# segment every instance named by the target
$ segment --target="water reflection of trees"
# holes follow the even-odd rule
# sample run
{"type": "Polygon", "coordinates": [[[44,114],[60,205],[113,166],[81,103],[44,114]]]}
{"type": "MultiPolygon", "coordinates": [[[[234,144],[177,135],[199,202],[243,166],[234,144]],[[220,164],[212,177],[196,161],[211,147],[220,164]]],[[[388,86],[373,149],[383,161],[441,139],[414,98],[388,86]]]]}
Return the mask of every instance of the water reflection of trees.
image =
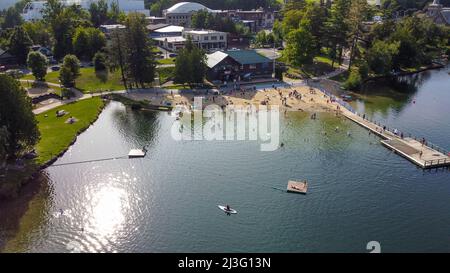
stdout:
{"type": "Polygon", "coordinates": [[[384,114],[388,113],[393,109],[400,113],[412,99],[426,80],[430,78],[431,73],[428,71],[424,72],[395,78],[382,79],[366,83],[358,94],[362,95],[364,101],[365,109],[371,112],[379,111],[384,114]],[[376,99],[376,97],[381,97],[387,99],[376,99]]]}
{"type": "Polygon", "coordinates": [[[160,124],[158,118],[159,113],[155,111],[136,111],[132,110],[128,106],[125,111],[117,109],[117,110],[113,112],[113,119],[114,125],[118,130],[123,137],[129,142],[134,143],[139,146],[150,145],[153,143],[158,132],[160,127],[160,124]]]}

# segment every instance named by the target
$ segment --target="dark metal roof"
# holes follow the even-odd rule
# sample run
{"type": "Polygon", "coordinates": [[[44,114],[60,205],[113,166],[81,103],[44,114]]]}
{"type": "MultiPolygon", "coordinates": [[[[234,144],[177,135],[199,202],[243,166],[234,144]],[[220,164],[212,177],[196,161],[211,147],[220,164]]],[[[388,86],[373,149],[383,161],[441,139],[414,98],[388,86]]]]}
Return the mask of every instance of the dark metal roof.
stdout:
{"type": "Polygon", "coordinates": [[[264,63],[268,63],[272,61],[268,58],[260,54],[253,50],[229,50],[223,52],[242,65],[249,64],[264,63]]]}

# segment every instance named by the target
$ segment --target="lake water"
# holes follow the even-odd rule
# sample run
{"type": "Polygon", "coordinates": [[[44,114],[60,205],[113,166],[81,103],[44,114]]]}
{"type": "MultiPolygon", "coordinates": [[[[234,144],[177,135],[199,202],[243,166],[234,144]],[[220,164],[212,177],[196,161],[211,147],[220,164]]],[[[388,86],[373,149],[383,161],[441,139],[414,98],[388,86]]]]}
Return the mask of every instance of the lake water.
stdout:
{"type": "MultiPolygon", "coordinates": [[[[80,164],[53,166],[44,171],[41,178],[43,186],[32,200],[29,208],[22,218],[18,229],[5,245],[4,251],[53,252],[83,251],[110,252],[367,252],[366,246],[369,241],[379,241],[383,252],[408,252],[429,251],[448,252],[450,248],[450,173],[447,169],[424,171],[382,146],[377,138],[364,129],[347,120],[321,112],[316,120],[311,120],[308,113],[291,113],[282,120],[282,140],[284,147],[272,152],[261,152],[258,141],[174,141],[169,133],[175,118],[166,112],[134,112],[117,102],[112,102],[106,108],[96,123],[78,138],[77,142],[56,164],[124,156],[130,149],[148,145],[148,156],[143,159],[119,159],[80,164]],[[309,179],[308,195],[289,194],[282,190],[290,179],[309,179]],[[227,216],[216,207],[227,203],[239,211],[237,215],[227,216]],[[337,133],[333,130],[337,125],[342,129],[337,133]]],[[[353,104],[357,109],[388,125],[427,139],[445,148],[450,148],[450,77],[447,69],[422,73],[419,80],[410,80],[402,93],[378,86],[368,87],[373,95],[364,95],[353,104]]]]}

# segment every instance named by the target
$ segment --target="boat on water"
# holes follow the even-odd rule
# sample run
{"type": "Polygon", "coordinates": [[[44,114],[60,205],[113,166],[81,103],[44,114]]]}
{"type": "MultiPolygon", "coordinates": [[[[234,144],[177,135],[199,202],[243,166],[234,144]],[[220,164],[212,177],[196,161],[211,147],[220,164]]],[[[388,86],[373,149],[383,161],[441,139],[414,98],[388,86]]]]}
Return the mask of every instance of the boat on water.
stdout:
{"type": "Polygon", "coordinates": [[[227,210],[227,206],[219,205],[218,204],[219,209],[220,209],[226,213],[229,214],[237,214],[237,211],[231,208],[228,208],[227,210]]]}

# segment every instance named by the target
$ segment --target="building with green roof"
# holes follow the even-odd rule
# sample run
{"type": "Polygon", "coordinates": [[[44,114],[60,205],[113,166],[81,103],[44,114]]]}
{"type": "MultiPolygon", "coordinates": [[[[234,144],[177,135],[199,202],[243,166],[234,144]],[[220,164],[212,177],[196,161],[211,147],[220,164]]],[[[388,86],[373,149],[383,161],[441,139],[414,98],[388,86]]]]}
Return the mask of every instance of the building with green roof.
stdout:
{"type": "Polygon", "coordinates": [[[208,69],[207,78],[212,81],[220,81],[225,82],[247,80],[255,78],[268,78],[272,77],[273,69],[273,60],[270,59],[258,53],[254,50],[228,50],[224,51],[218,51],[207,55],[207,63],[208,69]]]}

